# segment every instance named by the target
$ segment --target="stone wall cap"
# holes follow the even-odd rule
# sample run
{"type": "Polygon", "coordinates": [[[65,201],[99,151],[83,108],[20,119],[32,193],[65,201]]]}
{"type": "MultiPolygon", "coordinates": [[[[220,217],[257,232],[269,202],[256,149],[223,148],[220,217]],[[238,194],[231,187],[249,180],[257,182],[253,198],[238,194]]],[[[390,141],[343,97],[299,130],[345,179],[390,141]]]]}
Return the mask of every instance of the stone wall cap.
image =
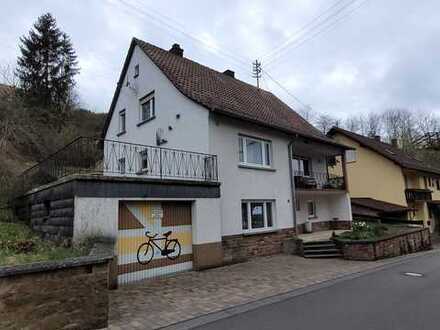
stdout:
{"type": "Polygon", "coordinates": [[[367,244],[376,243],[389,240],[400,237],[415,233],[426,231],[429,231],[429,228],[419,228],[415,229],[406,231],[408,232],[388,236],[382,237],[384,238],[365,240],[349,240],[337,237],[332,239],[340,243],[345,244],[351,245],[358,244],[367,244]]]}
{"type": "Polygon", "coordinates": [[[90,265],[94,265],[107,263],[114,258],[114,254],[111,249],[110,245],[102,242],[95,244],[88,256],[82,256],[60,260],[48,261],[44,261],[31,263],[12,266],[0,266],[0,278],[24,274],[34,273],[78,267],[90,265]]]}

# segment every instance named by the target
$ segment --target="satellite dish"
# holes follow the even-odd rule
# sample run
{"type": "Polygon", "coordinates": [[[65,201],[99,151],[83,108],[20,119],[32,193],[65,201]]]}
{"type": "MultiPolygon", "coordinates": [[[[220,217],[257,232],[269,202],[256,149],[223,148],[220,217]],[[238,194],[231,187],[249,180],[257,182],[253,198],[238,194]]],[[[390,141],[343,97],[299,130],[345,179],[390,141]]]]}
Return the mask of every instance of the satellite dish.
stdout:
{"type": "Polygon", "coordinates": [[[164,137],[164,130],[162,128],[158,128],[156,132],[156,142],[157,146],[159,146],[168,142],[164,137]]]}

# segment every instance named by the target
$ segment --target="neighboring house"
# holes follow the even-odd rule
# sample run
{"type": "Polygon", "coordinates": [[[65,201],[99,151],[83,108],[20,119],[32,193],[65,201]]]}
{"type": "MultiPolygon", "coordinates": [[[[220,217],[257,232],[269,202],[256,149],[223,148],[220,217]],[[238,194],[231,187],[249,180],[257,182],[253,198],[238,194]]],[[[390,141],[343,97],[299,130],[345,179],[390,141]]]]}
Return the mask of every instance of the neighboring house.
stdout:
{"type": "Polygon", "coordinates": [[[338,142],[356,149],[347,152],[346,160],[347,164],[348,184],[352,201],[353,214],[360,217],[369,215],[378,217],[383,216],[391,218],[402,217],[412,220],[422,220],[433,229],[439,225],[440,183],[440,169],[429,166],[425,163],[416,159],[399,149],[395,140],[390,144],[380,141],[380,137],[369,138],[337,127],[330,129],[328,135],[338,142]]]}
{"type": "MultiPolygon", "coordinates": [[[[82,177],[66,193],[74,196],[73,238],[77,239],[93,233],[102,233],[118,240],[118,270],[121,282],[192,268],[200,269],[242,260],[252,256],[273,254],[281,252],[283,240],[310,227],[314,230],[347,228],[351,226],[351,206],[344,175],[333,176],[327,171],[337,156],[344,158],[347,148],[324,135],[271,93],[238,80],[232,71],[219,72],[185,58],[182,49],[176,44],[168,51],[133,38],[112,102],[100,144],[103,148],[102,175],[82,177]],[[176,260],[167,256],[168,250],[151,256],[152,260],[143,265],[136,254],[141,243],[145,241],[145,230],[160,235],[171,230],[170,237],[177,239],[183,252],[176,260]]],[[[150,250],[146,249],[141,257],[149,258],[150,250]]]]}

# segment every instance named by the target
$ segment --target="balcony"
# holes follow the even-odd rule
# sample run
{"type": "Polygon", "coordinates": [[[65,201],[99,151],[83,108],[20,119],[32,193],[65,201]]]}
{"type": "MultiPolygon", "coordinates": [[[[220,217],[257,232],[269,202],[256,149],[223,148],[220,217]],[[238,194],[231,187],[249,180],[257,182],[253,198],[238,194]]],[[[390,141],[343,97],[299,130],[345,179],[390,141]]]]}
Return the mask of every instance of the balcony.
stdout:
{"type": "Polygon", "coordinates": [[[324,173],[314,172],[306,173],[299,171],[294,171],[295,189],[305,189],[334,190],[345,190],[345,181],[344,177],[340,176],[333,175],[328,173],[324,173]]]}
{"type": "Polygon", "coordinates": [[[410,189],[410,188],[405,190],[405,193],[407,202],[431,201],[432,199],[432,191],[428,189],[410,189]]]}
{"type": "Polygon", "coordinates": [[[149,178],[153,178],[161,180],[168,180],[172,179],[211,182],[218,182],[218,164],[216,155],[166,148],[84,137],[80,137],[21,174],[19,178],[20,194],[39,186],[53,182],[70,175],[79,174],[149,178]]]}

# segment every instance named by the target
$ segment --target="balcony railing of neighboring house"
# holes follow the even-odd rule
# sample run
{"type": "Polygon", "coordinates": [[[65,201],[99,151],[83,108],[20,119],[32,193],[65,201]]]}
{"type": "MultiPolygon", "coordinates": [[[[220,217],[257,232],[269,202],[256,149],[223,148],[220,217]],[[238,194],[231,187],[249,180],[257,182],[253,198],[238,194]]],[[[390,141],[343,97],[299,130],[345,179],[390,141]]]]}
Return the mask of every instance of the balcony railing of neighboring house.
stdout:
{"type": "Polygon", "coordinates": [[[301,171],[294,171],[295,183],[295,189],[332,189],[341,190],[345,189],[345,180],[343,176],[338,176],[327,173],[313,172],[309,173],[305,173],[301,171]]]}
{"type": "Polygon", "coordinates": [[[218,163],[216,155],[207,154],[182,150],[151,146],[85,137],[80,137],[24,172],[19,177],[21,194],[35,187],[53,182],[69,175],[78,174],[83,174],[136,177],[163,179],[176,179],[214,182],[218,182],[218,163]]]}
{"type": "Polygon", "coordinates": [[[432,200],[432,191],[428,189],[413,189],[409,188],[405,190],[406,200],[409,202],[426,201],[428,201],[432,200]]]}

